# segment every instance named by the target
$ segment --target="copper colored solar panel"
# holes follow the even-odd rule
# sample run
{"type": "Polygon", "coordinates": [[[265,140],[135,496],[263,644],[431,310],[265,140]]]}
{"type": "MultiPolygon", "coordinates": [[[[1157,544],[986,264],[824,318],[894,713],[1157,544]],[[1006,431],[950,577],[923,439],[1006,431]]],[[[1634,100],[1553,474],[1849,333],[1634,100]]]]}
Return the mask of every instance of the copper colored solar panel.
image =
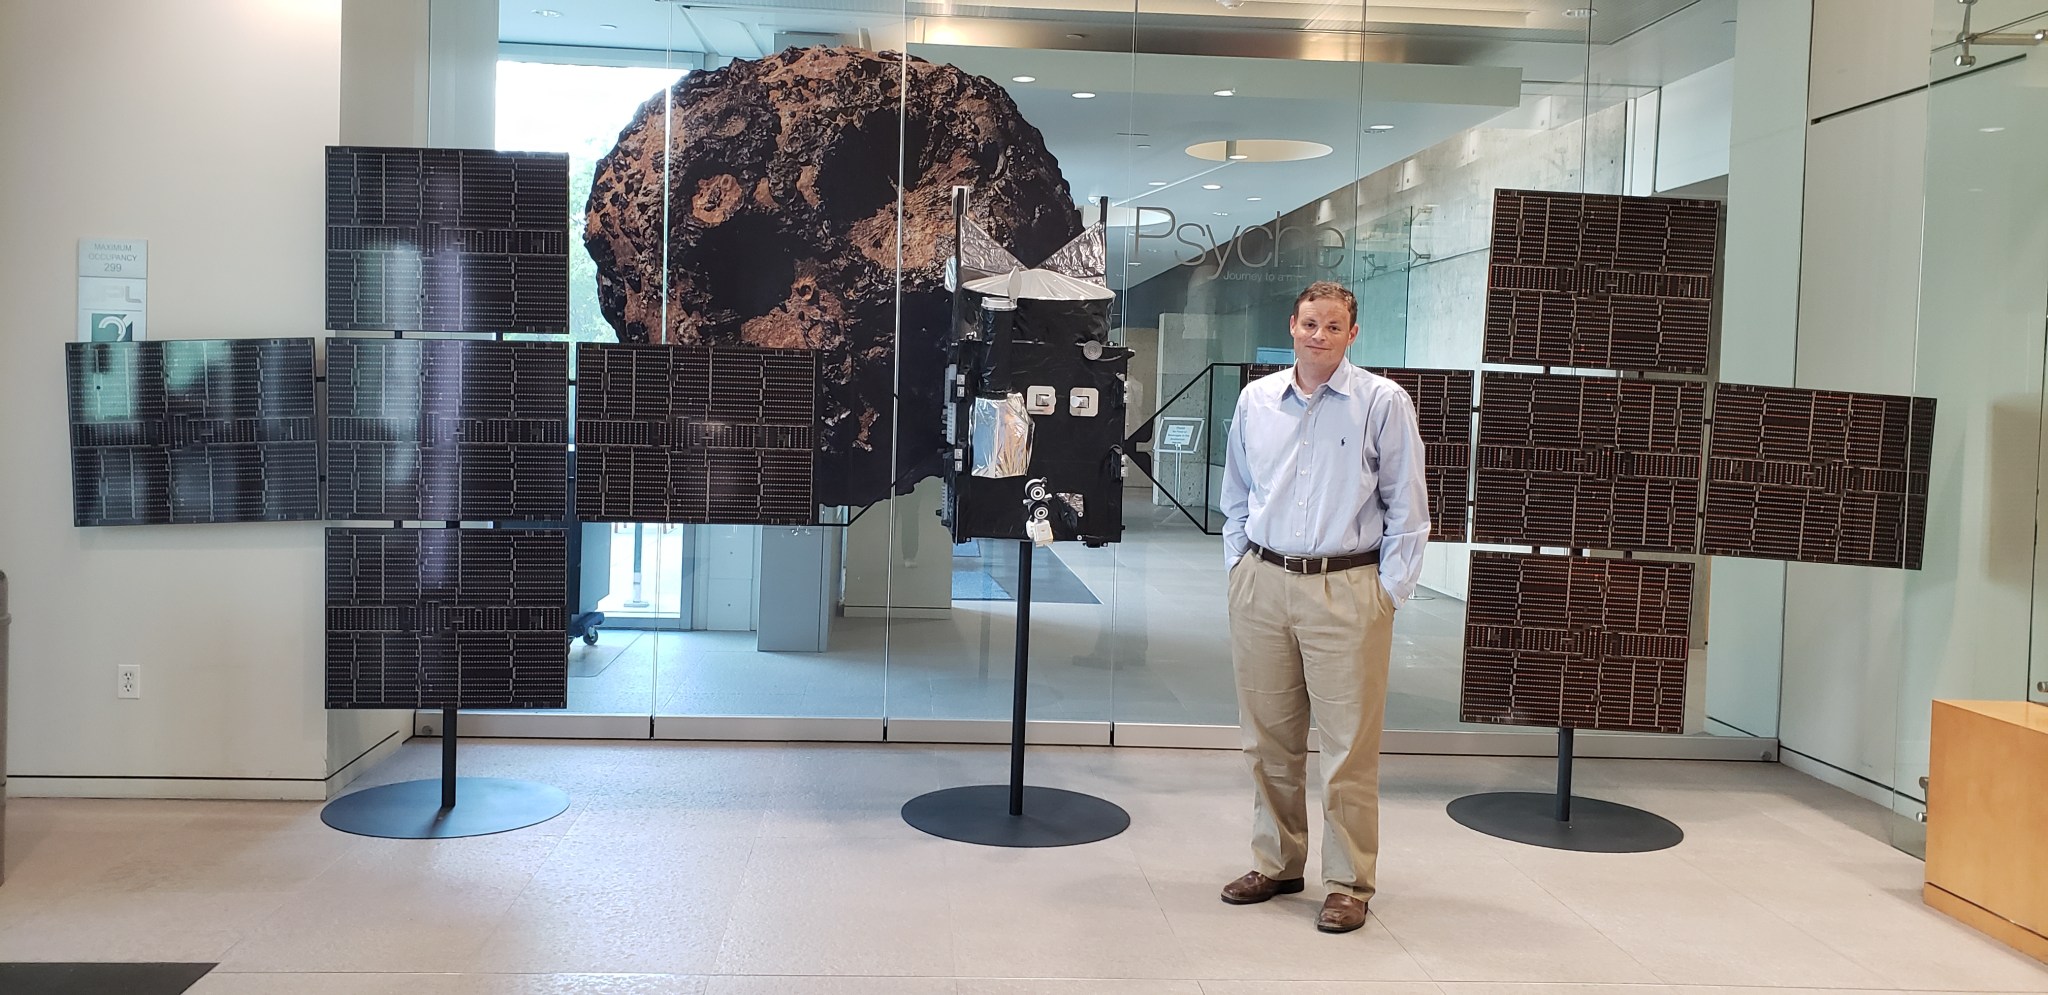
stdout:
{"type": "Polygon", "coordinates": [[[1700,383],[1487,372],[1482,379],[1474,496],[1474,541],[1563,547],[1696,553],[1699,544],[1698,501],[1704,451],[1703,426],[1706,387],[1700,383]]]}
{"type": "Polygon", "coordinates": [[[1512,190],[1496,190],[1483,352],[1486,362],[1703,374],[1707,370],[1722,211],[1719,201],[1512,190]]]}
{"type": "Polygon", "coordinates": [[[326,700],[328,708],[566,708],[567,652],[567,547],[564,532],[502,529],[334,529],[328,529],[326,545],[326,700]]]}
{"type": "Polygon", "coordinates": [[[1916,569],[1921,566],[1935,402],[1930,398],[1726,384],[1717,386],[1708,477],[1704,551],[1711,554],[1916,569]]]}
{"type": "Polygon", "coordinates": [[[1595,730],[1682,733],[1694,574],[1691,563],[1477,552],[1472,554],[1460,712],[1461,721],[1595,730]]]}
{"type": "Polygon", "coordinates": [[[1465,534],[1472,453],[1471,442],[1475,373],[1469,370],[1398,368],[1374,368],[1370,371],[1394,381],[1408,393],[1416,409],[1419,431],[1425,445],[1426,481],[1429,493],[1432,537],[1440,541],[1461,541],[1465,534]]]}
{"type": "Polygon", "coordinates": [[[813,485],[818,377],[816,352],[719,347],[584,343],[578,346],[577,433],[577,518],[586,521],[659,522],[795,525],[817,522],[813,485]]]}

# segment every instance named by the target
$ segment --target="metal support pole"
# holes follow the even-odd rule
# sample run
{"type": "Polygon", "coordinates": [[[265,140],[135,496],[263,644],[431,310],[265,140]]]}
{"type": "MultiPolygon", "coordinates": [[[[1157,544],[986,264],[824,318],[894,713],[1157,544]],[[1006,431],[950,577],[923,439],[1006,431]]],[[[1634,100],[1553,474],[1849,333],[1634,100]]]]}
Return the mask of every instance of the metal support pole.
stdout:
{"type": "Polygon", "coordinates": [[[631,592],[630,599],[624,603],[624,607],[637,609],[650,607],[650,603],[645,600],[643,593],[643,561],[644,523],[635,523],[633,527],[633,542],[631,592]]]}
{"type": "Polygon", "coordinates": [[[1032,565],[1034,542],[1024,539],[1020,543],[1019,574],[1017,604],[1010,783],[1009,788],[1009,814],[1014,817],[1023,815],[1025,736],[1027,718],[1028,658],[1032,565]]]}
{"type": "Polygon", "coordinates": [[[457,725],[458,709],[446,707],[443,711],[442,745],[441,807],[444,811],[455,808],[457,800],[457,744],[458,732],[457,725]]]}
{"type": "Polygon", "coordinates": [[[1556,804],[1556,822],[1569,823],[1572,817],[1572,775],[1574,730],[1561,727],[1558,731],[1558,766],[1556,804]]]}

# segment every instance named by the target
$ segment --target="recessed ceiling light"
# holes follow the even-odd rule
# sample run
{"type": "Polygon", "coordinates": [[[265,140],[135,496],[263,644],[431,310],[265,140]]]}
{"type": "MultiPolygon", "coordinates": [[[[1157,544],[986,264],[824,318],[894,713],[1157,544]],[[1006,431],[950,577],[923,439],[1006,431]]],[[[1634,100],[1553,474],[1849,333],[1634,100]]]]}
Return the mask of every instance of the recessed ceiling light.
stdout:
{"type": "Polygon", "coordinates": [[[549,9],[536,9],[532,12],[538,16],[547,17],[558,17],[562,16],[560,11],[549,9]]]}
{"type": "Polygon", "coordinates": [[[598,28],[606,30],[618,30],[618,25],[614,23],[599,23],[598,28]]]}
{"type": "Polygon", "coordinates": [[[1237,95],[1235,89],[1226,88],[1217,90],[1213,92],[1213,96],[1224,97],[1229,97],[1237,95]]]}
{"type": "Polygon", "coordinates": [[[1096,97],[1097,93],[1086,91],[1078,91],[1071,94],[1076,99],[1092,99],[1096,97]]]}
{"type": "Polygon", "coordinates": [[[2007,129],[2003,126],[1992,126],[1978,129],[1984,133],[1998,133],[2007,129]]]}
{"type": "Polygon", "coordinates": [[[1025,84],[1031,83],[1036,81],[1036,77],[1027,75],[1012,76],[1012,81],[1016,83],[1025,84]]]}
{"type": "Polygon", "coordinates": [[[1221,184],[1204,184],[1202,189],[1209,190],[1218,190],[1222,189],[1221,184]]]}
{"type": "Polygon", "coordinates": [[[1167,185],[1167,181],[1149,181],[1147,186],[1158,187],[1162,187],[1167,185]]]}
{"type": "Polygon", "coordinates": [[[1391,124],[1383,123],[1373,124],[1368,126],[1368,131],[1380,132],[1393,130],[1395,126],[1391,124]]]}
{"type": "Polygon", "coordinates": [[[1257,202],[1262,201],[1263,197],[1253,196],[1247,198],[1247,202],[1257,202]]]}
{"type": "Polygon", "coordinates": [[[1243,139],[1205,142],[1189,146],[1186,151],[1191,157],[1213,162],[1289,162],[1320,158],[1332,154],[1331,146],[1318,143],[1284,139],[1243,139]]]}

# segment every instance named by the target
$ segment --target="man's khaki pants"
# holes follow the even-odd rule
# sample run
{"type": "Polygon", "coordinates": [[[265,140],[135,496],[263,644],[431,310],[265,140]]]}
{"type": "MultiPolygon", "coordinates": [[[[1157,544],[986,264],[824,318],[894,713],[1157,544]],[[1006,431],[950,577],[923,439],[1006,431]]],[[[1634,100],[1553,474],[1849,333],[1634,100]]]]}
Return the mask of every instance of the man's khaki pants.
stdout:
{"type": "Polygon", "coordinates": [[[1374,893],[1378,842],[1378,779],[1394,610],[1373,565],[1317,575],[1293,574],[1248,553],[1230,570],[1228,604],[1244,746],[1255,789],[1253,839],[1254,869],[1273,879],[1302,878],[1307,854],[1306,754],[1311,717],[1320,731],[1325,830],[1321,869],[1328,890],[1369,901],[1374,893]]]}

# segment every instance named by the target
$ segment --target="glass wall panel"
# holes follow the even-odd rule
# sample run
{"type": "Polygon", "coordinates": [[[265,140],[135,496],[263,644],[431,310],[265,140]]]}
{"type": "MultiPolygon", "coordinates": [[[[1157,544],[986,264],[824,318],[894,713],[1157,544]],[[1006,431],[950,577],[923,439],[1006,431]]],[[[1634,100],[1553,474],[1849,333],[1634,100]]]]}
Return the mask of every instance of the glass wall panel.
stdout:
{"type": "MultiPolygon", "coordinates": [[[[951,186],[968,185],[969,214],[1030,267],[1087,224],[1105,225],[1113,342],[1130,350],[1123,542],[1097,549],[1066,542],[1033,553],[1033,718],[1097,722],[1235,724],[1236,709],[1225,619],[1218,491],[1230,419],[1249,364],[1292,362],[1287,324],[1296,294],[1313,279],[1338,280],[1359,295],[1361,333],[1350,358],[1363,365],[1479,369],[1493,192],[1505,188],[1609,192],[1717,194],[1661,164],[1673,134],[1712,146],[1714,125],[1674,113],[1663,92],[1733,56],[1725,3],[1660,0],[1577,19],[1562,13],[1346,2],[1294,5],[1138,0],[1112,10],[1080,2],[971,8],[903,0],[620,6],[608,22],[577,9],[514,38],[500,71],[500,144],[571,152],[577,229],[626,197],[658,232],[658,260],[626,287],[605,251],[571,253],[577,338],[704,342],[821,348],[829,371],[826,473],[845,485],[824,527],[620,525],[608,531],[611,627],[595,651],[645,646],[646,670],[623,669],[657,714],[1006,719],[1020,554],[1014,541],[953,542],[941,522],[933,421],[950,300],[943,278],[952,247],[951,186]],[[640,187],[591,187],[634,115],[652,115],[662,132],[631,165],[640,187]],[[776,88],[806,57],[844,69],[804,94],[776,88]],[[756,159],[772,146],[795,170],[785,177],[756,159]]],[[[1389,729],[1458,729],[1456,719],[1468,553],[1457,514],[1441,514],[1418,596],[1398,617],[1389,729]]]]}
{"type": "MultiPolygon", "coordinates": [[[[1931,700],[2040,700],[2048,614],[2044,612],[2044,555],[2036,537],[2042,517],[2044,314],[2048,314],[2048,125],[2048,50],[2034,45],[1974,45],[1974,65],[1958,66],[1952,26],[1933,53],[1927,104],[1926,197],[1914,394],[1937,399],[1923,568],[1905,574],[1905,667],[1898,690],[1895,843],[1922,852],[1931,700]]],[[[1984,3],[1971,30],[2027,34],[2048,26],[2048,5],[1984,3]]],[[[1937,24],[1955,20],[1954,4],[1937,4],[1937,24]]]]}

